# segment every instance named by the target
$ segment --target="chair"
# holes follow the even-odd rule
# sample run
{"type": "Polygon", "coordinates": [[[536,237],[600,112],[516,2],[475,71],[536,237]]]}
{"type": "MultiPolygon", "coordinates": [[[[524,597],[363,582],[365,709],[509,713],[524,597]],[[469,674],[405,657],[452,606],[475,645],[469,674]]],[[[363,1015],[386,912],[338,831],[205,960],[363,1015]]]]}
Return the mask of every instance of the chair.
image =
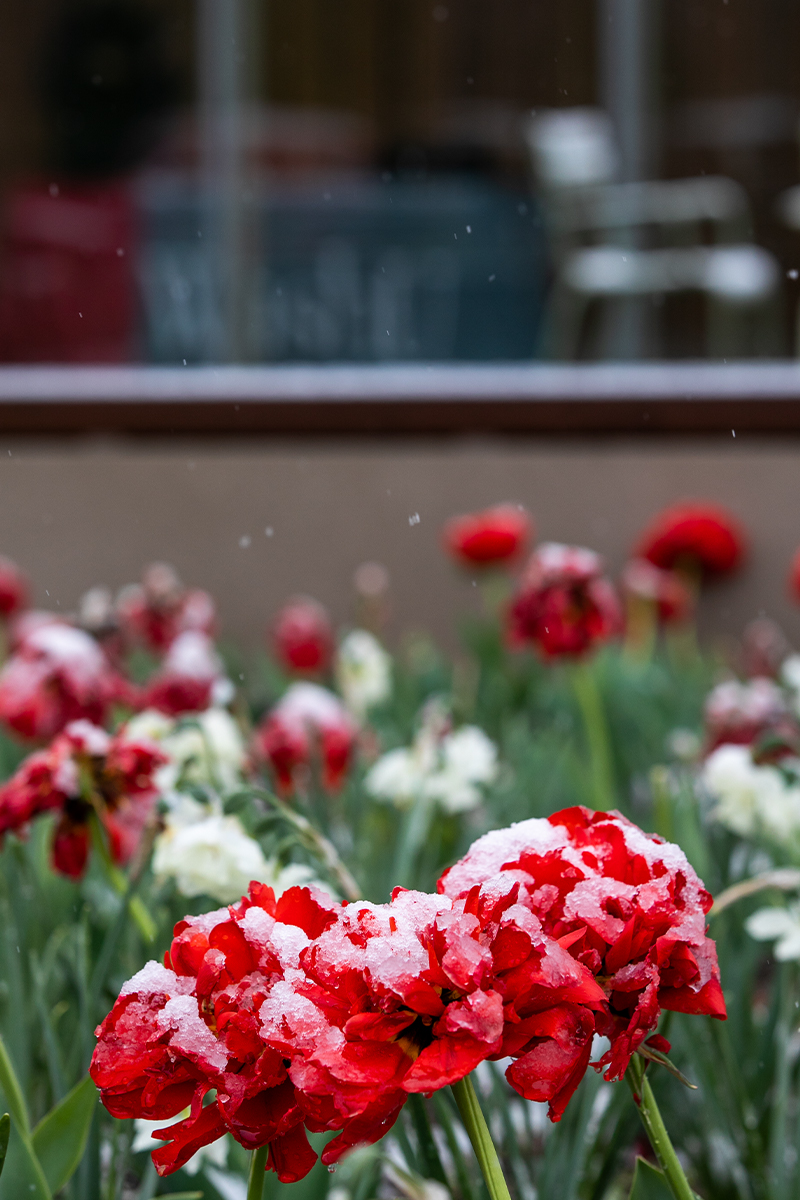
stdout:
{"type": "Polygon", "coordinates": [[[645,310],[641,300],[682,292],[699,291],[707,300],[706,344],[709,355],[767,354],[775,350],[779,269],[773,255],[749,241],[751,224],[747,195],[735,181],[722,177],[703,177],[669,181],[617,182],[618,156],[610,118],[599,109],[573,108],[540,113],[527,123],[525,133],[533,170],[547,212],[555,273],[544,351],[552,357],[578,357],[588,310],[594,302],[615,303],[623,319],[601,349],[601,357],[641,355],[645,310]],[[620,345],[619,329],[628,333],[627,344],[620,345]]]}

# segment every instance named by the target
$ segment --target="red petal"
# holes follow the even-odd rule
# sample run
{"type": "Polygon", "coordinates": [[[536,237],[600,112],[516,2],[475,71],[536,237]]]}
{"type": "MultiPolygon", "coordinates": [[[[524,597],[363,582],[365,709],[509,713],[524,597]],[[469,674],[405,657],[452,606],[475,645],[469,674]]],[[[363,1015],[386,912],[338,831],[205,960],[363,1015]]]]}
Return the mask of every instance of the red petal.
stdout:
{"type": "Polygon", "coordinates": [[[281,1183],[287,1184],[296,1182],[305,1177],[317,1161],[317,1155],[308,1142],[303,1124],[298,1124],[290,1131],[272,1141],[270,1147],[267,1168],[276,1172],[281,1183]]]}
{"type": "Polygon", "coordinates": [[[202,1147],[216,1140],[226,1132],[226,1126],[217,1105],[213,1103],[202,1109],[197,1119],[191,1117],[166,1128],[155,1131],[154,1137],[168,1139],[167,1144],[152,1151],[152,1158],[159,1175],[164,1176],[172,1173],[181,1167],[202,1147]]]}

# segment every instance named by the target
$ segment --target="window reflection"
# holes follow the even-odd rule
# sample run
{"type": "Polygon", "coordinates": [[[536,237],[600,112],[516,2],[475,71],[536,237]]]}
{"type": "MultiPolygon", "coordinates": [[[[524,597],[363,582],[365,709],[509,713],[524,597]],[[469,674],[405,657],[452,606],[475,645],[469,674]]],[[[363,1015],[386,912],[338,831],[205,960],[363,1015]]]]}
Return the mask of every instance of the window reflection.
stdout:
{"type": "Polygon", "coordinates": [[[776,0],[670,0],[602,0],[544,5],[528,0],[424,0],[40,0],[33,8],[8,0],[7,35],[0,50],[0,170],[4,192],[0,264],[0,359],[6,362],[354,362],[772,356],[793,353],[800,204],[796,142],[798,87],[791,49],[800,33],[800,13],[776,0]]]}

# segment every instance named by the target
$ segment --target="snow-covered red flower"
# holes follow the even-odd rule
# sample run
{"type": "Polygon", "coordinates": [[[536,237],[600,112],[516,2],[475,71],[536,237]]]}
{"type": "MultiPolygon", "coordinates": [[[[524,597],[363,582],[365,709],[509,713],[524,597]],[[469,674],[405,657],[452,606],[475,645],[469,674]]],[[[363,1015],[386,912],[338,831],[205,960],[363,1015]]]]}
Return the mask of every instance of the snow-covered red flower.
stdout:
{"type": "Polygon", "coordinates": [[[292,599],[280,610],[272,630],[272,643],[279,662],[287,671],[318,674],[325,672],[330,665],[334,650],[333,630],[327,613],[323,606],[309,597],[300,596],[292,599]]]}
{"type": "Polygon", "coordinates": [[[216,608],[212,597],[203,589],[186,589],[173,567],[165,563],[153,563],[145,569],[141,584],[134,584],[122,589],[116,603],[116,613],[125,641],[130,645],[141,645],[156,654],[163,654],[180,634],[189,631],[199,632],[209,637],[213,636],[216,625],[216,608]]]}
{"type": "Polygon", "coordinates": [[[121,736],[113,737],[86,720],[71,722],[49,747],[31,754],[0,789],[0,837],[8,831],[26,832],[31,821],[42,812],[59,812],[52,848],[53,865],[58,872],[74,878],[82,876],[88,857],[90,841],[89,820],[94,811],[107,831],[112,859],[124,864],[135,851],[158,794],[153,775],[166,760],[151,743],[129,741],[121,736]]]}
{"type": "Polygon", "coordinates": [[[229,1132],[248,1150],[270,1145],[268,1165],[284,1183],[303,1178],[317,1160],[303,1130],[304,1113],[286,1067],[285,1056],[269,1046],[261,1034],[261,1010],[285,975],[299,972],[301,952],[335,920],[339,906],[324,895],[293,887],[276,901],[271,888],[253,882],[249,896],[235,906],[179,922],[164,966],[151,961],[124,986],[111,1012],[99,1028],[90,1073],[109,1112],[115,1117],[170,1121],[191,1105],[190,1116],[154,1133],[166,1142],[151,1155],[161,1176],[178,1169],[201,1148],[229,1132]],[[214,1097],[203,1107],[203,1099],[212,1091],[214,1097]]]}
{"type": "Polygon", "coordinates": [[[85,719],[102,725],[114,701],[127,701],[128,693],[125,683],[114,671],[98,643],[88,634],[64,623],[44,621],[35,624],[23,636],[16,650],[0,672],[0,719],[22,737],[39,740],[50,739],[73,720],[85,719]]]}
{"type": "Polygon", "coordinates": [[[254,737],[254,750],[257,757],[271,764],[279,790],[289,794],[296,785],[298,772],[307,771],[315,760],[320,761],[323,787],[333,792],[342,785],[353,755],[357,734],[356,723],[337,696],[321,686],[308,682],[297,682],[290,687],[257,728],[254,737]]]}
{"type": "Polygon", "coordinates": [[[800,732],[795,715],[791,711],[786,693],[770,678],[757,677],[742,683],[734,679],[724,681],[712,689],[705,701],[706,749],[710,751],[723,744],[751,745],[766,736],[776,743],[783,742],[796,746],[800,743],[800,732]]]}
{"type": "Polygon", "coordinates": [[[508,503],[496,506],[480,512],[456,517],[447,522],[443,531],[443,540],[446,549],[456,561],[473,569],[508,563],[521,555],[533,535],[533,523],[527,512],[520,506],[508,503]]]}
{"type": "Polygon", "coordinates": [[[474,889],[505,889],[511,881],[519,886],[519,903],[529,906],[547,933],[596,976],[609,1002],[608,1014],[597,1014],[597,1030],[610,1038],[611,1048],[598,1063],[606,1068],[606,1078],[621,1078],[633,1053],[656,1028],[661,1009],[726,1017],[715,946],[705,933],[705,917],[713,902],[680,848],[644,832],[617,813],[596,813],[576,806],[544,819],[532,819],[483,836],[440,880],[439,891],[454,898],[472,895],[474,889]]]}
{"type": "Polygon", "coordinates": [[[742,564],[746,550],[746,536],[742,527],[735,517],[723,508],[707,503],[686,503],[665,509],[654,518],[638,539],[635,554],[664,569],[682,568],[695,576],[701,574],[706,577],[730,574],[742,564]]]}
{"type": "Polygon", "coordinates": [[[508,625],[511,642],[516,645],[533,644],[546,658],[581,657],[620,632],[622,622],[620,604],[612,583],[604,577],[602,559],[590,549],[545,542],[534,551],[525,569],[510,608],[508,625]]]}
{"type": "Polygon", "coordinates": [[[486,1058],[515,1058],[506,1076],[521,1095],[550,1102],[552,1116],[557,1120],[588,1064],[597,1010],[605,1008],[605,997],[590,972],[545,933],[532,913],[515,903],[518,888],[513,882],[502,891],[480,891],[460,900],[397,889],[390,904],[351,903],[300,956],[302,970],[278,984],[261,1010],[262,1037],[292,1061],[288,1069],[309,1128],[341,1132],[323,1151],[323,1163],[334,1163],[356,1143],[377,1141],[391,1126],[410,1093],[428,1093],[462,1079],[486,1058]]]}
{"type": "Polygon", "coordinates": [[[0,617],[7,618],[12,617],[27,607],[29,600],[29,583],[27,577],[15,563],[4,556],[0,556],[0,617]]]}
{"type": "Polygon", "coordinates": [[[179,634],[171,644],[158,671],[149,682],[142,697],[142,707],[155,709],[170,716],[178,716],[183,713],[204,711],[212,705],[229,703],[233,695],[233,686],[225,674],[223,665],[210,638],[200,631],[189,630],[179,634]]]}
{"type": "Polygon", "coordinates": [[[684,581],[676,572],[658,567],[645,558],[634,558],[627,563],[621,577],[622,591],[629,600],[654,606],[660,621],[664,624],[678,624],[686,621],[691,616],[694,605],[694,600],[690,590],[684,581]]]}

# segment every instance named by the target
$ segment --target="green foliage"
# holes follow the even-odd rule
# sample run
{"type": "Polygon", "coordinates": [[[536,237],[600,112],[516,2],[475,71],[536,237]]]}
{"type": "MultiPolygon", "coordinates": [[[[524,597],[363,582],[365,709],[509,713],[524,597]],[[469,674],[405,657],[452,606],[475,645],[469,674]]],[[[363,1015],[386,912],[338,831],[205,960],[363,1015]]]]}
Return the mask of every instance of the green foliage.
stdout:
{"type": "Polygon", "coordinates": [[[668,1184],[661,1170],[640,1157],[636,1161],[633,1182],[630,1193],[629,1200],[672,1200],[672,1194],[668,1184]]]}
{"type": "MultiPolygon", "coordinates": [[[[308,839],[264,791],[248,787],[221,799],[227,812],[235,812],[268,858],[309,863],[320,879],[338,882],[319,835],[331,845],[365,897],[383,902],[398,882],[431,890],[439,876],[483,831],[594,799],[592,742],[570,670],[507,649],[495,623],[483,619],[464,629],[464,650],[450,663],[423,637],[410,642],[396,661],[393,697],[371,713],[359,760],[340,794],[327,795],[313,772],[290,806],[318,836],[308,839]],[[462,814],[377,803],[364,788],[365,773],[378,754],[412,743],[424,703],[442,696],[456,724],[474,723],[498,744],[500,771],[478,809],[462,814]]],[[[11,1126],[0,1198],[95,1200],[199,1196],[223,1200],[211,1168],[158,1181],[143,1152],[133,1151],[133,1122],[114,1121],[99,1105],[86,1073],[94,1046],[94,1029],[107,1013],[122,984],[150,958],[162,958],[178,918],[219,906],[211,897],[184,898],[145,869],[119,893],[96,855],[80,884],[55,876],[49,864],[50,818],[39,818],[27,843],[8,835],[0,861],[0,1083],[11,1126]],[[133,892],[157,930],[151,946],[129,911],[133,892]]],[[[759,901],[748,899],[712,918],[729,1012],[727,1024],[674,1013],[661,1027],[672,1043],[671,1062],[699,1088],[691,1092],[654,1061],[647,1073],[693,1185],[706,1200],[790,1200],[800,1192],[796,1148],[800,1148],[800,1110],[797,1006],[800,994],[795,967],[778,965],[744,931],[744,919],[759,901]]],[[[646,662],[611,647],[586,667],[600,705],[616,804],[639,825],[678,842],[714,894],[764,863],[762,848],[744,845],[714,825],[696,789],[693,766],[675,758],[670,737],[677,728],[701,735],[702,702],[720,663],[688,646],[665,644],[646,662]]],[[[661,1173],[635,1156],[643,1134],[627,1089],[589,1071],[557,1126],[547,1121],[543,1107],[522,1101],[506,1082],[501,1064],[484,1063],[473,1078],[513,1200],[619,1200],[630,1192],[631,1200],[667,1200],[661,1173]]],[[[336,1187],[338,1200],[375,1200],[375,1196],[430,1200],[425,1181],[434,1180],[457,1200],[487,1200],[449,1089],[406,1106],[386,1142],[350,1155],[333,1176],[319,1163],[304,1180],[287,1188],[266,1174],[264,1200],[323,1200],[336,1187]]],[[[246,724],[258,718],[287,682],[264,658],[246,673],[246,724]]],[[[243,1182],[249,1164],[244,1150],[231,1144],[227,1171],[243,1182]]],[[[22,753],[14,743],[0,738],[0,766],[9,774],[22,753]]]]}
{"type": "Polygon", "coordinates": [[[59,1192],[71,1178],[82,1158],[92,1121],[98,1106],[97,1090],[87,1075],[39,1123],[34,1130],[31,1139],[33,1150],[40,1164],[51,1191],[55,1193],[59,1192]]]}

